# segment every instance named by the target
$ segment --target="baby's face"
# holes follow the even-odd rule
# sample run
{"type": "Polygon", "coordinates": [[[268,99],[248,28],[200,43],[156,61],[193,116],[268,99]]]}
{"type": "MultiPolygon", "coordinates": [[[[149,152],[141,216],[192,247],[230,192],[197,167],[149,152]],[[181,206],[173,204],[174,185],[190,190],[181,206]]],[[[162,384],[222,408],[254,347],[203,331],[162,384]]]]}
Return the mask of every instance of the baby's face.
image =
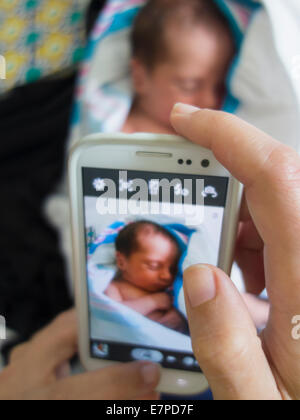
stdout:
{"type": "Polygon", "coordinates": [[[145,112],[155,121],[170,128],[170,113],[175,103],[182,102],[202,108],[220,109],[224,99],[226,78],[230,64],[234,56],[234,44],[230,34],[221,28],[207,29],[204,25],[193,29],[177,30],[171,27],[167,32],[168,57],[161,64],[157,64],[151,72],[140,64],[136,64],[140,78],[136,87],[137,93],[145,112]]]}
{"type": "Polygon", "coordinates": [[[119,255],[118,262],[119,268],[122,274],[123,279],[137,287],[148,292],[158,292],[163,291],[172,285],[175,279],[177,271],[178,255],[178,250],[175,244],[169,239],[160,234],[152,234],[144,236],[140,233],[139,242],[139,250],[135,252],[128,258],[119,255]]]}

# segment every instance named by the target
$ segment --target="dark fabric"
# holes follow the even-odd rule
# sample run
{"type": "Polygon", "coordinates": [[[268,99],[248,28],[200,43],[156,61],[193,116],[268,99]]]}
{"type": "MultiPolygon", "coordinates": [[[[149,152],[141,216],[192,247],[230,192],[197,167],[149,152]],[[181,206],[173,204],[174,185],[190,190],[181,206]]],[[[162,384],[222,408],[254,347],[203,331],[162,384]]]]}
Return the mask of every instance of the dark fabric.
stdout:
{"type": "MultiPolygon", "coordinates": [[[[64,262],[59,250],[58,234],[48,223],[43,214],[43,205],[46,198],[54,190],[61,178],[65,160],[65,150],[76,80],[76,71],[58,80],[44,80],[17,88],[4,98],[0,98],[0,245],[0,314],[6,317],[7,325],[19,334],[18,342],[22,342],[48,323],[58,314],[71,306],[72,302],[67,289],[64,262]]],[[[105,0],[92,0],[87,18],[87,31],[91,29],[105,0]]]]}
{"type": "Polygon", "coordinates": [[[87,17],[87,26],[86,24],[87,29],[87,33],[91,33],[90,32],[92,29],[99,14],[99,12],[104,6],[106,2],[106,0],[92,0],[90,5],[87,17]]]}
{"type": "Polygon", "coordinates": [[[71,306],[71,300],[67,291],[63,261],[58,249],[58,238],[56,232],[49,226],[42,213],[42,208],[45,197],[53,191],[62,173],[64,158],[65,139],[67,138],[70,113],[72,103],[75,78],[74,74],[60,81],[43,81],[17,89],[5,100],[0,102],[0,194],[1,198],[0,215],[0,313],[6,317],[7,325],[19,333],[21,342],[47,323],[56,315],[71,306]]]}

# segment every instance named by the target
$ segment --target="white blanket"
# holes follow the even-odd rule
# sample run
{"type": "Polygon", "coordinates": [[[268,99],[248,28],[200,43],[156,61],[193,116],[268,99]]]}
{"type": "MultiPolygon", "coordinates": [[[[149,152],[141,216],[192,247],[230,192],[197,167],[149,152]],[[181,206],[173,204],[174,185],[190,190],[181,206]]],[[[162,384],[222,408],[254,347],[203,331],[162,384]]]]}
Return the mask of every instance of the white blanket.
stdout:
{"type": "Polygon", "coordinates": [[[160,324],[151,320],[122,304],[114,301],[103,294],[114,277],[115,273],[114,269],[99,268],[90,260],[88,274],[89,272],[89,289],[91,329],[91,338],[95,340],[101,340],[145,346],[156,347],[160,349],[171,350],[187,353],[192,353],[191,339],[185,335],[167,328],[160,324]]]}

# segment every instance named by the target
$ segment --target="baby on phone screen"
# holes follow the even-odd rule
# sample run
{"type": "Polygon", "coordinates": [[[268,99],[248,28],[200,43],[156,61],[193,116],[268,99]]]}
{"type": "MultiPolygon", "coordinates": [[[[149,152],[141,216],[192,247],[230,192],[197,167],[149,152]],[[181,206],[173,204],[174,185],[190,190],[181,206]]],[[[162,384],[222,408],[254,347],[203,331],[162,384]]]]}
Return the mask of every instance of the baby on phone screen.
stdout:
{"type": "Polygon", "coordinates": [[[164,227],[149,221],[139,221],[129,225],[121,231],[116,241],[116,256],[118,271],[105,293],[110,298],[127,306],[154,321],[180,332],[187,332],[187,323],[183,316],[174,308],[170,292],[176,277],[181,253],[176,239],[164,227]]]}

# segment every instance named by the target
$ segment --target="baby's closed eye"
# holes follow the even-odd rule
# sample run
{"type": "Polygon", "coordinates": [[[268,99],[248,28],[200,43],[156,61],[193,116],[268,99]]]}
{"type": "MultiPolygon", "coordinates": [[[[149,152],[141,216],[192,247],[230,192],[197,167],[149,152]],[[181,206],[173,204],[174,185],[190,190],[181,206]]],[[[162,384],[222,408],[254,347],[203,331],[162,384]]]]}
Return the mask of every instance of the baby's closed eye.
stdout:
{"type": "Polygon", "coordinates": [[[193,94],[191,93],[197,92],[203,87],[204,81],[202,80],[194,80],[188,79],[186,80],[177,80],[175,83],[178,88],[183,92],[187,94],[193,94]]]}
{"type": "Polygon", "coordinates": [[[153,271],[156,271],[160,269],[161,267],[161,265],[160,264],[150,263],[148,265],[147,263],[147,268],[153,271]]]}

